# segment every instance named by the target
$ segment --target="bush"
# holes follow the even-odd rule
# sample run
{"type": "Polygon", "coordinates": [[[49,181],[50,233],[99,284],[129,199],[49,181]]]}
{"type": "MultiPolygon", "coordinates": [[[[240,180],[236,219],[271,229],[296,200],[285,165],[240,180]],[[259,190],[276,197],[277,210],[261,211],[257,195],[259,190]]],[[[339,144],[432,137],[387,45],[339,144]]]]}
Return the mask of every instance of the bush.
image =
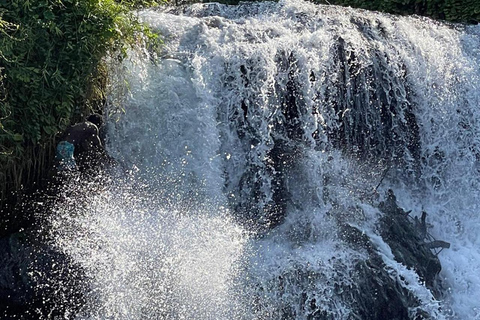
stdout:
{"type": "Polygon", "coordinates": [[[102,60],[107,52],[116,52],[120,58],[124,55],[128,44],[135,43],[139,33],[146,30],[137,22],[130,10],[139,6],[152,5],[153,1],[137,0],[115,1],[107,0],[0,0],[0,192],[4,201],[7,190],[17,190],[23,185],[27,185],[40,180],[52,159],[56,135],[64,130],[71,123],[82,118],[86,114],[99,107],[97,101],[101,104],[103,90],[99,87],[106,82],[97,80],[106,74],[100,74],[102,60]]]}
{"type": "Polygon", "coordinates": [[[480,2],[477,0],[327,0],[318,0],[315,2],[334,4],[385,12],[396,14],[408,15],[415,14],[426,16],[436,19],[445,20],[453,22],[459,22],[476,24],[480,22],[480,2]]]}

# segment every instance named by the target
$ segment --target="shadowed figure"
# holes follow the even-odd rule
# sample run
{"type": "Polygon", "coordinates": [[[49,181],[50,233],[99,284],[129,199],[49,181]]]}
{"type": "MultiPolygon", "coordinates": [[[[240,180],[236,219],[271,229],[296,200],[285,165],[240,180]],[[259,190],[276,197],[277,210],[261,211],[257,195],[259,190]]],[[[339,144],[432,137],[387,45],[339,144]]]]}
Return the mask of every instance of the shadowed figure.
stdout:
{"type": "Polygon", "coordinates": [[[75,124],[67,128],[61,137],[56,149],[56,167],[59,172],[79,170],[84,172],[93,169],[102,163],[106,156],[99,134],[99,128],[103,123],[102,117],[97,114],[92,114],[83,122],[75,124]]]}

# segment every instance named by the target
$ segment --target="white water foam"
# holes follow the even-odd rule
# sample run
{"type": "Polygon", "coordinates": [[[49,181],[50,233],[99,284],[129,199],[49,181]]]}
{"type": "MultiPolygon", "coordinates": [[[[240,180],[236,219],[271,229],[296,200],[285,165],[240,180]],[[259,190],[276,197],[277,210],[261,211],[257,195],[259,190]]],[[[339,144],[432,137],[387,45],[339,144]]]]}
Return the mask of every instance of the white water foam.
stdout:
{"type": "Polygon", "coordinates": [[[209,212],[202,212],[202,208],[195,209],[175,208],[154,195],[146,193],[141,194],[138,186],[134,186],[118,177],[112,185],[104,183],[101,190],[92,191],[92,185],[78,185],[68,192],[57,207],[56,217],[52,222],[56,246],[73,259],[84,272],[90,288],[86,294],[88,303],[81,308],[77,319],[238,319],[239,305],[232,290],[239,274],[244,248],[248,238],[243,230],[234,224],[222,208],[214,209],[214,205],[209,206],[209,212]]]}

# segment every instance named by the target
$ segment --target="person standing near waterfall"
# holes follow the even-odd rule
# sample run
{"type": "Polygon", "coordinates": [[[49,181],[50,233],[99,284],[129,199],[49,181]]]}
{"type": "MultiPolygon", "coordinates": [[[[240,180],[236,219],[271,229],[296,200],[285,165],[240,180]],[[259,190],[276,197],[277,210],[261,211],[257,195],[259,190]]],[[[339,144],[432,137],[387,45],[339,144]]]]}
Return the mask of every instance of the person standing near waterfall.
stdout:
{"type": "Polygon", "coordinates": [[[79,169],[83,171],[93,167],[97,164],[97,159],[104,152],[102,143],[99,134],[99,128],[103,123],[102,117],[97,114],[92,114],[83,122],[75,124],[67,128],[61,137],[56,149],[56,167],[58,171],[71,171],[79,169]]]}

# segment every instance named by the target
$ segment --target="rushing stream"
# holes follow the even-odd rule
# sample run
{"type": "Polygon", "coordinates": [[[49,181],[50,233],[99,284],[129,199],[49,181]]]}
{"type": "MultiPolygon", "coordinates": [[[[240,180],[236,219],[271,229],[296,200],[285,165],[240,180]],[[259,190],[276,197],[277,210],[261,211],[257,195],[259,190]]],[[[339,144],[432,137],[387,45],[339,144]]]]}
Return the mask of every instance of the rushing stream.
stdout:
{"type": "Polygon", "coordinates": [[[66,190],[51,221],[55,245],[84,272],[83,304],[71,311],[80,319],[387,319],[447,319],[480,319],[480,110],[480,27],[449,25],[418,17],[402,17],[291,0],[236,5],[203,4],[141,12],[141,18],[165,41],[159,53],[145,48],[134,49],[121,65],[112,65],[112,86],[108,109],[107,150],[120,164],[101,184],[78,183],[66,190]],[[425,210],[430,237],[451,243],[450,248],[429,250],[438,256],[442,269],[430,282],[411,267],[400,261],[379,225],[384,213],[377,206],[389,188],[395,193],[399,206],[411,211],[408,220],[412,223],[425,210]],[[362,240],[350,241],[354,233],[362,240]]]}

